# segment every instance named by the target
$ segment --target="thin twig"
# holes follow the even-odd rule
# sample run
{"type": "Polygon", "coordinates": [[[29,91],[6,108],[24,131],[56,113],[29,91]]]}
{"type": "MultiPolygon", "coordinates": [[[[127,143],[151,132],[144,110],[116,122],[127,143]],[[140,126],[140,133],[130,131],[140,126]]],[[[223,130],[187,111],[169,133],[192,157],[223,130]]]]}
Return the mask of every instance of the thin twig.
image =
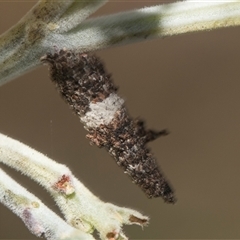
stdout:
{"type": "Polygon", "coordinates": [[[40,199],[39,199],[28,191],[15,181],[9,176],[0,168],[0,202],[1,202],[19,217],[20,217],[32,234],[33,234],[39,237],[44,237],[49,240],[63,239],[65,240],[69,239],[82,240],[94,240],[94,238],[89,234],[79,230],[73,227],[68,224],[56,214],[42,203],[40,199]]]}
{"type": "MultiPolygon", "coordinates": [[[[240,1],[234,1],[228,2],[224,1],[204,2],[190,1],[180,2],[145,8],[137,10],[102,17],[88,20],[81,22],[91,11],[82,11],[82,5],[75,0],[73,9],[67,5],[60,6],[61,1],[57,1],[57,6],[51,15],[45,19],[47,15],[44,15],[38,20],[31,15],[34,11],[29,12],[14,28],[0,37],[0,84],[3,84],[17,76],[40,65],[40,57],[47,52],[53,52],[55,48],[63,49],[64,47],[81,52],[87,52],[103,48],[135,42],[158,37],[164,37],[186,33],[240,25],[240,1]],[[80,15],[84,17],[78,17],[78,10],[80,15]]],[[[102,5],[104,1],[98,0],[98,5],[94,6],[93,11],[102,5]]],[[[46,6],[47,10],[52,10],[54,1],[48,1],[52,3],[46,6]]],[[[89,0],[89,8],[91,2],[89,0]]]]}
{"type": "MultiPolygon", "coordinates": [[[[71,172],[65,165],[60,164],[31,148],[21,143],[2,134],[0,134],[0,162],[1,162],[28,176],[45,188],[50,193],[63,214],[68,224],[85,232],[91,232],[96,228],[102,239],[108,239],[108,236],[114,236],[114,238],[120,236],[124,239],[126,239],[122,231],[122,225],[125,224],[129,225],[134,224],[145,226],[148,222],[148,217],[144,216],[135,210],[119,207],[108,203],[104,203],[90,192],[71,172]]],[[[6,181],[3,176],[0,181],[6,181]]]]}

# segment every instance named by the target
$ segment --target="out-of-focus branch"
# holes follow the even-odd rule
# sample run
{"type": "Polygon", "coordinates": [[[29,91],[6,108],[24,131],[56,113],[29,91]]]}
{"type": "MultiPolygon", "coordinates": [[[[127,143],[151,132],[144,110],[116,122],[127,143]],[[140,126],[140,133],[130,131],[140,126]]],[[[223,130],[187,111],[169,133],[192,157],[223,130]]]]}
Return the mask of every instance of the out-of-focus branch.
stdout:
{"type": "Polygon", "coordinates": [[[56,0],[40,0],[18,23],[5,33],[0,36],[0,85],[13,78],[18,76],[31,69],[40,65],[39,57],[50,50],[52,46],[45,47],[42,42],[48,36],[55,32],[63,32],[82,22],[86,18],[104,4],[107,0],[82,1],[72,0],[66,1],[56,0]]]}
{"type": "Polygon", "coordinates": [[[52,35],[53,38],[46,39],[45,45],[49,45],[51,41],[54,45],[54,38],[60,42],[60,48],[65,47],[64,42],[59,40],[66,38],[70,45],[69,49],[78,49],[81,51],[90,51],[103,48],[135,42],[147,40],[148,39],[160,37],[160,38],[192,32],[208,30],[212,30],[223,27],[238,26],[240,25],[240,1],[234,1],[228,2],[226,1],[184,1],[180,2],[156,6],[105,16],[99,18],[87,20],[83,22],[77,27],[64,34],[56,36],[52,35]]]}
{"type": "Polygon", "coordinates": [[[130,43],[158,37],[164,37],[191,32],[216,29],[222,27],[236,26],[240,25],[240,1],[186,1],[145,8],[83,21],[88,16],[104,3],[106,0],[90,1],[63,1],[42,1],[35,7],[16,25],[10,30],[0,37],[0,85],[41,64],[39,58],[47,52],[53,52],[54,48],[64,49],[64,47],[81,52],[86,52],[108,47],[130,43]]]}

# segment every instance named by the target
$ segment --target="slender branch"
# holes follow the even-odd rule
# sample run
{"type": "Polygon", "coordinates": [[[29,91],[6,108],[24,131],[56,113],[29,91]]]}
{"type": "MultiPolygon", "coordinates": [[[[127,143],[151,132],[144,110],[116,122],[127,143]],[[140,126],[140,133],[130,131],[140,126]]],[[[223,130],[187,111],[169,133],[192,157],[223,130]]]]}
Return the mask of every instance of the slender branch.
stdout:
{"type": "Polygon", "coordinates": [[[67,47],[63,40],[63,39],[67,39],[69,46],[69,48],[87,52],[101,48],[112,47],[110,46],[121,45],[133,42],[142,41],[153,38],[171,36],[191,32],[201,31],[215,29],[222,27],[236,26],[240,25],[240,2],[222,2],[218,1],[210,2],[197,2],[187,1],[185,2],[181,2],[169,4],[165,4],[161,6],[155,6],[102,17],[85,21],[76,28],[72,29],[68,33],[57,36],[53,34],[49,39],[46,38],[45,46],[50,44],[55,45],[56,43],[54,39],[58,40],[57,46],[60,48],[67,47]]]}
{"type": "Polygon", "coordinates": [[[99,8],[105,4],[108,0],[94,0],[92,1],[74,1],[74,2],[61,17],[57,23],[58,24],[57,29],[58,33],[63,33],[68,31],[77,26],[84,20],[99,8]],[[81,9],[81,13],[80,15],[79,9],[81,9]]]}
{"type": "Polygon", "coordinates": [[[20,75],[29,70],[40,65],[39,57],[50,50],[51,46],[44,47],[41,42],[48,36],[55,32],[64,32],[71,27],[71,28],[78,24],[104,4],[107,0],[82,1],[72,0],[68,1],[54,0],[44,1],[46,0],[40,0],[16,25],[0,37],[0,84],[4,84],[8,80],[20,75]]]}
{"type": "Polygon", "coordinates": [[[35,12],[39,13],[41,17],[41,21],[37,20],[33,16],[35,11],[30,11],[17,25],[8,32],[0,37],[0,84],[3,84],[17,76],[40,65],[40,57],[47,52],[52,52],[55,47],[61,49],[65,47],[69,49],[74,49],[80,52],[92,51],[98,49],[140,41],[152,38],[169,36],[191,32],[216,29],[222,27],[236,26],[240,25],[240,1],[234,1],[229,2],[223,1],[204,2],[190,1],[180,2],[141,9],[88,20],[81,22],[84,18],[103,4],[105,0],[91,1],[85,1],[89,3],[87,11],[83,2],[71,1],[66,2],[56,1],[57,7],[53,8],[55,1],[52,0],[44,6],[46,11],[51,12],[50,17],[43,11],[43,4],[47,1],[42,1],[33,9],[41,9],[35,12]]]}
{"type": "Polygon", "coordinates": [[[15,181],[9,176],[0,168],[0,201],[13,212],[20,217],[30,231],[30,232],[39,237],[45,237],[46,239],[53,240],[57,239],[94,240],[94,238],[89,234],[76,229],[69,225],[56,214],[42,203],[40,199],[39,199],[24,188],[15,181]]]}
{"type": "MultiPolygon", "coordinates": [[[[123,239],[126,239],[122,231],[122,224],[136,224],[144,227],[148,222],[148,218],[134,210],[126,208],[121,208],[111,204],[103,202],[92,194],[71,172],[66,166],[58,163],[50,159],[44,155],[23,144],[4,135],[0,134],[0,162],[1,162],[15,169],[28,176],[45,188],[50,193],[63,214],[68,224],[85,232],[92,232],[96,227],[102,239],[111,239],[109,236],[116,240],[119,236],[123,239]]],[[[3,177],[0,181],[5,181],[3,177]]]]}

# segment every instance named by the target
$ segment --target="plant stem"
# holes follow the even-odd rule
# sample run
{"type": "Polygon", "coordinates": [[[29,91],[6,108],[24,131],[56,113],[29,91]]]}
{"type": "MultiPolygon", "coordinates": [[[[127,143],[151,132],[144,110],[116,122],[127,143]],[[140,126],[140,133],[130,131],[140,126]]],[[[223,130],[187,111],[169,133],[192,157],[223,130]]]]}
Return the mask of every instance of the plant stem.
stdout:
{"type": "MultiPolygon", "coordinates": [[[[145,8],[83,21],[85,17],[94,11],[104,3],[104,0],[98,0],[98,5],[88,3],[89,8],[86,12],[85,6],[75,1],[70,1],[74,3],[71,7],[67,5],[60,6],[60,1],[55,4],[59,7],[53,10],[57,15],[51,14],[50,16],[41,14],[41,21],[33,17],[34,11],[30,12],[11,30],[4,34],[0,38],[0,85],[8,81],[41,64],[39,58],[48,52],[53,52],[54,48],[62,49],[65,48],[82,52],[87,52],[99,49],[136,42],[159,37],[164,37],[198,31],[211,30],[223,27],[237,26],[240,25],[240,2],[236,1],[226,2],[227,1],[206,2],[186,1],[145,8]]],[[[45,6],[51,10],[54,0],[45,6]]],[[[36,8],[40,14],[41,9],[38,4],[36,8]]],[[[46,1],[40,1],[41,4],[46,1]]]]}
{"type": "MultiPolygon", "coordinates": [[[[90,233],[95,229],[99,232],[102,239],[109,239],[105,236],[120,236],[124,239],[126,239],[122,231],[122,225],[125,224],[130,225],[135,224],[144,227],[148,222],[148,217],[144,216],[135,210],[119,207],[102,201],[92,194],[71,172],[65,165],[55,162],[44,155],[18,141],[10,138],[0,133],[0,161],[36,181],[50,193],[64,216],[67,223],[71,226],[85,232],[90,233]]],[[[9,199],[5,203],[4,195],[8,188],[4,185],[9,179],[0,173],[0,189],[2,185],[4,190],[0,190],[0,199],[4,204],[11,208],[12,204],[9,199]]],[[[17,192],[18,186],[14,187],[14,192],[17,192]]],[[[14,204],[17,208],[18,203],[14,204]]],[[[21,196],[23,190],[21,188],[21,196]]],[[[15,213],[19,215],[17,211],[15,213]]]]}
{"type": "Polygon", "coordinates": [[[64,239],[87,240],[94,240],[94,238],[89,234],[76,229],[69,225],[62,219],[56,214],[42,203],[40,199],[39,199],[24,188],[15,181],[9,176],[0,168],[0,202],[1,202],[12,211],[19,217],[20,217],[32,234],[33,234],[39,237],[44,237],[50,240],[64,239]]]}

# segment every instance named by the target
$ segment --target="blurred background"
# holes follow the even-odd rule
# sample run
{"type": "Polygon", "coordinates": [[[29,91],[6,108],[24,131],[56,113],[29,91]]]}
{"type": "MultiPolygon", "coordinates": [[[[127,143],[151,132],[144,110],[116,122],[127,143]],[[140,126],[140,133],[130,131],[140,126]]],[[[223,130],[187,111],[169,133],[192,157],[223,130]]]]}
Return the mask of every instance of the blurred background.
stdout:
{"type": "MultiPolygon", "coordinates": [[[[239,62],[240,46],[239,42],[240,34],[239,28],[229,28],[206,32],[195,33],[154,40],[98,51],[97,55],[103,59],[107,68],[113,75],[115,82],[120,88],[119,94],[125,99],[130,115],[145,119],[149,128],[160,129],[167,128],[172,133],[149,144],[161,167],[174,188],[178,200],[175,205],[165,204],[162,199],[148,199],[138,187],[132,183],[109,155],[102,149],[90,146],[85,138],[86,132],[77,118],[59,96],[49,78],[47,67],[43,66],[16,79],[0,88],[0,132],[19,140],[61,163],[66,164],[73,172],[92,192],[103,200],[122,206],[129,207],[140,211],[151,218],[150,225],[143,230],[135,226],[128,226],[123,229],[130,239],[240,239],[240,191],[239,187],[240,177],[240,106],[240,71],[239,62]]],[[[38,239],[29,233],[20,219],[0,204],[0,239],[38,239]]],[[[37,1],[0,1],[0,34],[17,22],[37,1]]],[[[111,1],[94,14],[95,16],[164,3],[160,1],[111,1]]],[[[35,194],[52,209],[60,214],[52,199],[35,183],[1,164],[6,171],[35,194]]]]}

